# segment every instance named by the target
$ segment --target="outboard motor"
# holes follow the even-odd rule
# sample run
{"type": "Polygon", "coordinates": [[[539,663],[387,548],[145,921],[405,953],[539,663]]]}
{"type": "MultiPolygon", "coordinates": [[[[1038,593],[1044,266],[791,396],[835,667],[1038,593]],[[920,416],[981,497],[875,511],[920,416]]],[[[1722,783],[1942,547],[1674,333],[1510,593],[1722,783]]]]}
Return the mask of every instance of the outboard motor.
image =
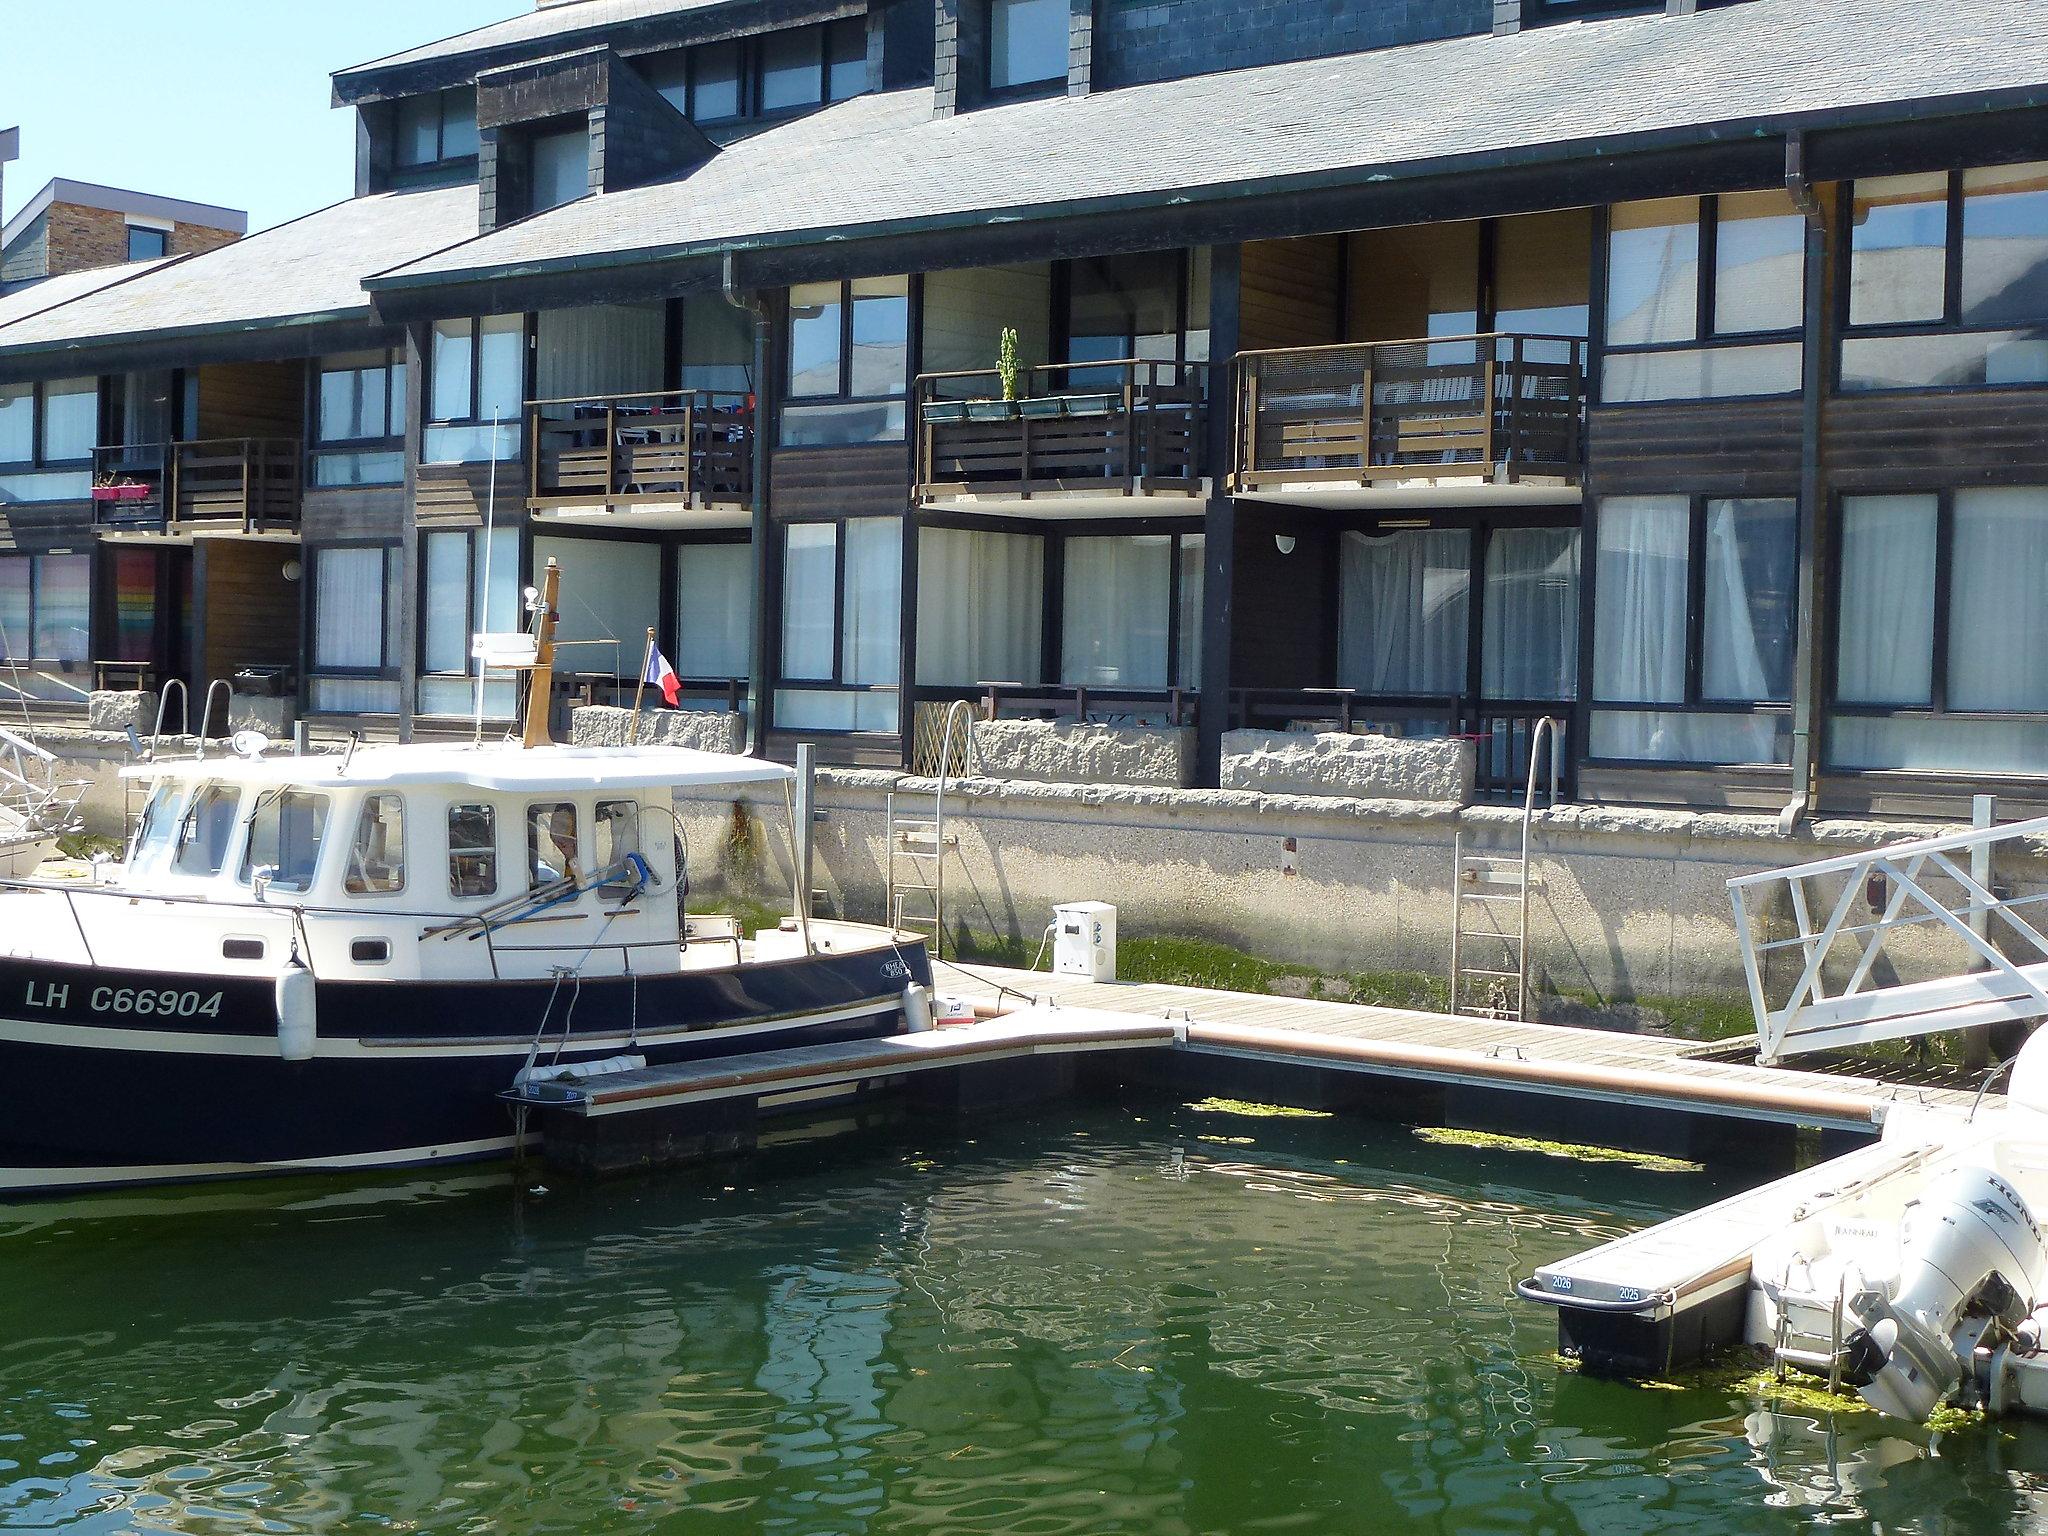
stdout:
{"type": "Polygon", "coordinates": [[[1979,1343],[1994,1344],[2011,1337],[2029,1316],[2048,1270],[2048,1242],[2024,1201],[2008,1182],[1990,1170],[1975,1167],[1956,1170],[1935,1182],[1905,1213],[1901,1234],[1901,1263],[1892,1294],[1864,1290],[1849,1301],[1849,1310],[1860,1326],[1845,1340],[1845,1377],[1876,1410],[1897,1417],[1923,1423],[1966,1382],[1975,1392],[1975,1356],[1979,1343]]]}

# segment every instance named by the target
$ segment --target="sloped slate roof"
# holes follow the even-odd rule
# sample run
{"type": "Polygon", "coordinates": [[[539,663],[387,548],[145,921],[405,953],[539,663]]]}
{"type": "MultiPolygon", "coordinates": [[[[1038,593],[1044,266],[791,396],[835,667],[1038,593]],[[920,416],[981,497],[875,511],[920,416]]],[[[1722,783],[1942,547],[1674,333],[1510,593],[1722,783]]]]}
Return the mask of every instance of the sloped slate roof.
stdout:
{"type": "Polygon", "coordinates": [[[578,201],[372,279],[372,289],[703,252],[733,246],[780,244],[1243,194],[1332,178],[1397,177],[1481,157],[1708,137],[1745,137],[1812,114],[2039,92],[2048,100],[2048,0],[1752,0],[1690,14],[1604,17],[1501,36],[1479,35],[988,108],[934,120],[929,88],[856,98],[734,144],[687,177],[578,201]]]}
{"type": "Polygon", "coordinates": [[[475,234],[478,189],[466,185],[353,199],[204,254],[166,262],[133,280],[107,286],[0,326],[0,369],[9,354],[117,341],[138,335],[159,338],[195,333],[261,329],[368,317],[370,299],[361,286],[364,274],[419,257],[475,234]]]}
{"type": "Polygon", "coordinates": [[[4,327],[116,284],[127,282],[186,258],[168,257],[97,268],[34,281],[0,290],[0,329],[4,327]]]}
{"type": "Polygon", "coordinates": [[[734,0],[577,0],[571,3],[536,9],[505,20],[336,72],[337,81],[409,65],[537,43],[553,45],[556,41],[640,21],[714,8],[734,0]]]}

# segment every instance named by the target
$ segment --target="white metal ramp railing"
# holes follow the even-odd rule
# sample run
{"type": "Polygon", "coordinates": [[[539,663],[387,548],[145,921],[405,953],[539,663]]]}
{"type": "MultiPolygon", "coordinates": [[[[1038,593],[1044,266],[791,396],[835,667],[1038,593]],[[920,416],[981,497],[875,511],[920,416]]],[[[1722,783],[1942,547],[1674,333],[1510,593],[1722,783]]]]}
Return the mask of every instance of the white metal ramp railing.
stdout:
{"type": "Polygon", "coordinates": [[[1533,824],[1539,769],[1547,742],[1549,771],[1548,804],[1555,807],[1559,795],[1558,722],[1540,716],[1530,734],[1528,771],[1522,813],[1519,856],[1468,854],[1462,825],[1454,837],[1453,920],[1449,1012],[1521,1023],[1528,1018],[1530,963],[1528,948],[1530,891],[1541,882],[1531,871],[1533,824]],[[1495,946],[1514,970],[1471,965],[1467,945],[1472,942],[1495,946]],[[1484,918],[1486,927],[1467,926],[1484,918]]]}
{"type": "Polygon", "coordinates": [[[2002,899],[1992,887],[1991,867],[1997,849],[2048,838],[2048,817],[1923,839],[1728,880],[1748,989],[1757,1025],[1759,1059],[1768,1065],[1792,1054],[2001,1023],[2048,1018],[2048,936],[2020,913],[2048,899],[2048,892],[2002,899]],[[1798,972],[1775,1006],[1766,993],[1771,956],[1793,952],[1798,972]],[[1894,953],[1907,936],[1933,942],[1934,953],[1894,953]],[[1791,934],[1772,938],[1767,927],[1782,913],[1789,914],[1791,934]],[[1871,915],[1855,921],[1859,899],[1871,915]]]}
{"type": "Polygon", "coordinates": [[[978,777],[982,769],[974,740],[972,707],[966,700],[955,700],[948,706],[940,738],[933,793],[928,800],[920,793],[891,791],[887,798],[888,876],[888,921],[900,931],[930,933],[934,958],[943,958],[945,939],[945,868],[947,851],[958,846],[958,838],[947,831],[947,791],[957,763],[960,777],[978,777]]]}

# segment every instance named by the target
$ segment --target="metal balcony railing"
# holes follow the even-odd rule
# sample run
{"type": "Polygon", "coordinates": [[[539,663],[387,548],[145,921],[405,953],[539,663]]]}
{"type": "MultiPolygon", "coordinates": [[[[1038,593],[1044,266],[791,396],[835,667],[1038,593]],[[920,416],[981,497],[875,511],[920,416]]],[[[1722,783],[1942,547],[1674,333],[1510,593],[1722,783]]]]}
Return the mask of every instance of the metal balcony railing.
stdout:
{"type": "Polygon", "coordinates": [[[95,448],[92,499],[97,532],[174,534],[194,532],[297,533],[302,503],[301,443],[295,438],[226,438],[153,445],[114,445],[95,448]]]}
{"type": "Polygon", "coordinates": [[[1207,364],[1127,359],[1100,363],[1045,365],[1019,371],[1017,400],[1003,400],[1000,375],[992,369],[925,374],[916,379],[918,498],[926,504],[967,497],[1027,498],[1051,494],[1195,496],[1201,492],[1201,431],[1206,411],[1201,383],[1207,364]]]}
{"type": "Polygon", "coordinates": [[[538,510],[563,505],[677,503],[692,507],[747,507],[751,501],[756,399],[751,393],[693,390],[529,402],[531,440],[529,504],[538,510]]]}
{"type": "Polygon", "coordinates": [[[1582,471],[1586,343],[1575,338],[1485,332],[1475,335],[1248,352],[1237,357],[1236,490],[1249,493],[1427,480],[1548,483],[1577,486],[1582,471]]]}

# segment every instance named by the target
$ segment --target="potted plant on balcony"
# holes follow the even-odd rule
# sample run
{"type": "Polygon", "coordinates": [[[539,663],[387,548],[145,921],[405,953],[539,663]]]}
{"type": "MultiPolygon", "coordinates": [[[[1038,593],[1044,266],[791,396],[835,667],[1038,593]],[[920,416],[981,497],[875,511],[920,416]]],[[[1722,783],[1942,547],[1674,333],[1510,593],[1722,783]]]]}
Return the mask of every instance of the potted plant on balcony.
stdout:
{"type": "Polygon", "coordinates": [[[972,400],[967,403],[968,419],[978,421],[998,421],[1014,419],[1018,413],[1016,390],[1018,370],[1017,354],[1018,334],[1015,328],[1005,327],[1000,333],[998,361],[996,371],[1002,387],[1002,397],[998,400],[972,400]]]}

